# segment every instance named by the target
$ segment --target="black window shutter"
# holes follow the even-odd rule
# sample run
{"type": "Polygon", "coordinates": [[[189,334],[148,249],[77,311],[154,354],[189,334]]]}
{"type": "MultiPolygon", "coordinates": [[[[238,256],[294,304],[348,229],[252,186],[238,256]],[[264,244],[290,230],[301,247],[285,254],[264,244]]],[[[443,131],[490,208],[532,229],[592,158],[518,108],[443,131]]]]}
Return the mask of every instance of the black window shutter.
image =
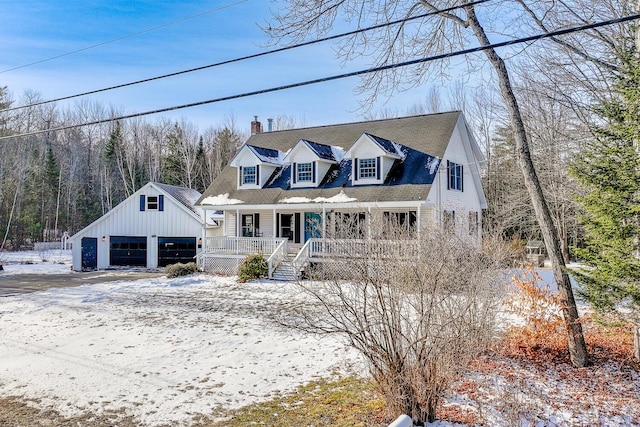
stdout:
{"type": "Polygon", "coordinates": [[[294,238],[294,242],[297,243],[301,243],[300,239],[301,221],[301,217],[300,213],[295,213],[294,218],[295,216],[295,220],[294,233],[295,233],[294,238]]]}
{"type": "Polygon", "coordinates": [[[353,161],[353,165],[352,169],[353,175],[353,180],[356,181],[358,180],[358,176],[359,172],[358,167],[359,169],[359,163],[357,158],[356,157],[353,161]]]}
{"type": "Polygon", "coordinates": [[[293,163],[292,168],[292,183],[295,184],[297,180],[297,164],[295,163],[293,163]]]}
{"type": "Polygon", "coordinates": [[[256,165],[256,184],[259,185],[260,185],[260,165],[256,165]]]}
{"type": "Polygon", "coordinates": [[[464,191],[464,182],[463,178],[464,174],[463,173],[463,165],[460,165],[460,190],[463,191],[464,191]]]}
{"type": "Polygon", "coordinates": [[[259,215],[260,214],[256,213],[254,215],[254,237],[260,228],[259,215]]]}
{"type": "Polygon", "coordinates": [[[145,195],[140,195],[140,211],[145,211],[146,198],[145,195]]]}
{"type": "Polygon", "coordinates": [[[450,189],[451,187],[451,169],[450,162],[451,161],[447,160],[447,189],[450,189]]]}
{"type": "Polygon", "coordinates": [[[316,181],[316,161],[312,162],[312,182],[315,183],[316,181]]]}
{"type": "Polygon", "coordinates": [[[239,168],[239,178],[238,185],[239,187],[242,186],[243,178],[243,169],[241,165],[239,168]]]}
{"type": "Polygon", "coordinates": [[[280,234],[280,214],[276,214],[276,237],[281,237],[280,234]]]}
{"type": "Polygon", "coordinates": [[[381,170],[381,157],[377,157],[376,160],[376,179],[379,180],[380,180],[381,173],[380,168],[381,170]]]}
{"type": "Polygon", "coordinates": [[[164,195],[159,195],[158,200],[158,207],[159,211],[164,211],[164,195]]]}

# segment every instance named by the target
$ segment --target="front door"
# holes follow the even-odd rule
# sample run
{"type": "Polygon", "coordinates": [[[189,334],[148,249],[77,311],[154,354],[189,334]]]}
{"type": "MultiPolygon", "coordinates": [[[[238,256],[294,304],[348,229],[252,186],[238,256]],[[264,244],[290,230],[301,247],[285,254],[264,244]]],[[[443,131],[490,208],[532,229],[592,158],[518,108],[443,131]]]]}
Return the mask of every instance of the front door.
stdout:
{"type": "Polygon", "coordinates": [[[287,238],[289,241],[294,239],[294,214],[280,214],[279,219],[279,236],[283,238],[287,238]]]}
{"type": "Polygon", "coordinates": [[[305,212],[304,217],[305,231],[304,240],[305,242],[311,238],[321,238],[322,223],[322,219],[320,214],[313,212],[305,212]]]}
{"type": "Polygon", "coordinates": [[[81,254],[82,270],[93,270],[97,269],[97,238],[82,237],[81,242],[81,254]]]}

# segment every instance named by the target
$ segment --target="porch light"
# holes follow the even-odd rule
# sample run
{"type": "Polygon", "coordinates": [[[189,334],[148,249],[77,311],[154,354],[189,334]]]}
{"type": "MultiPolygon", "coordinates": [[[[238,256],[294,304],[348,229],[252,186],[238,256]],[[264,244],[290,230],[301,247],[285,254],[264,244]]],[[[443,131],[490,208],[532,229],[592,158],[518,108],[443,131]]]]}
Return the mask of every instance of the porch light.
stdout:
{"type": "Polygon", "coordinates": [[[103,241],[101,242],[105,242],[106,240],[106,236],[102,236],[101,240],[103,241]]]}
{"type": "Polygon", "coordinates": [[[197,242],[197,246],[199,249],[202,248],[202,242],[203,242],[202,238],[199,238],[197,242]]]}

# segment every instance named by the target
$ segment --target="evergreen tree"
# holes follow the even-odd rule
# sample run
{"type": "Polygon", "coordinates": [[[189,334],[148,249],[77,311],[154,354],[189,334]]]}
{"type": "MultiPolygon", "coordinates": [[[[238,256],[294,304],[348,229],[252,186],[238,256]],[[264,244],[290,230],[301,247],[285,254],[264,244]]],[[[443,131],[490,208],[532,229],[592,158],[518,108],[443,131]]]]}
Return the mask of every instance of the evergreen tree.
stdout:
{"type": "Polygon", "coordinates": [[[597,111],[604,123],[594,131],[595,137],[572,167],[572,173],[587,191],[579,200],[584,212],[582,219],[585,231],[585,247],[576,249],[577,256],[591,268],[586,271],[576,272],[578,280],[583,286],[583,295],[597,310],[613,312],[634,324],[635,358],[640,360],[640,61],[635,52],[631,51],[621,57],[621,72],[615,83],[614,98],[598,107],[597,111]]]}
{"type": "Polygon", "coordinates": [[[183,143],[184,134],[178,123],[175,123],[173,128],[167,138],[167,145],[165,154],[162,159],[162,182],[166,184],[181,186],[185,185],[183,177],[184,171],[184,164],[181,153],[181,146],[183,143]]]}

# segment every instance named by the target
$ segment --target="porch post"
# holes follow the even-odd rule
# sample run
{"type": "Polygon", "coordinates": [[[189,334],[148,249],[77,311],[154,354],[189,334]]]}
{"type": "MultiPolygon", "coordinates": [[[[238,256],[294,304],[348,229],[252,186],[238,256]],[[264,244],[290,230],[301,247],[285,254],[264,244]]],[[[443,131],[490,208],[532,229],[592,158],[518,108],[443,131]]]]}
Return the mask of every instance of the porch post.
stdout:
{"type": "Polygon", "coordinates": [[[273,210],[272,229],[272,235],[273,239],[275,239],[277,235],[277,221],[276,217],[277,213],[276,214],[276,209],[274,206],[273,210]]]}
{"type": "Polygon", "coordinates": [[[236,210],[236,230],[235,235],[236,233],[235,239],[236,253],[239,253],[239,238],[241,234],[241,227],[239,210],[237,208],[236,210]]]}
{"type": "Polygon", "coordinates": [[[420,237],[421,229],[421,207],[420,203],[417,207],[417,213],[416,224],[417,232],[416,234],[418,238],[420,237]]]}
{"type": "Polygon", "coordinates": [[[207,235],[206,231],[207,223],[208,210],[206,208],[202,211],[204,212],[203,219],[203,224],[201,234],[202,232],[202,244],[200,250],[202,252],[204,252],[206,247],[206,239],[207,235]]]}

